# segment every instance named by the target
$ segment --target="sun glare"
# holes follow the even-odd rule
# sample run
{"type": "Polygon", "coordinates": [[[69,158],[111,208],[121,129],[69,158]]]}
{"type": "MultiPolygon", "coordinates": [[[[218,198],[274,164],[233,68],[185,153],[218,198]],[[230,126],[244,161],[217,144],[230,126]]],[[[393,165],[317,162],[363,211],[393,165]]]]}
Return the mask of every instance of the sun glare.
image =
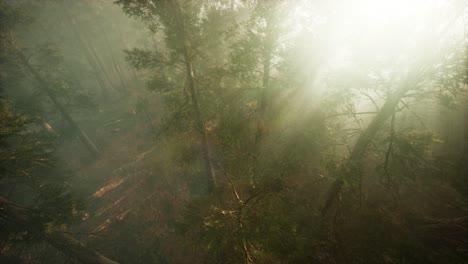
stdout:
{"type": "Polygon", "coordinates": [[[304,68],[310,67],[310,77],[307,100],[319,100],[326,91],[328,76],[353,76],[358,79],[345,78],[346,85],[366,85],[365,79],[374,73],[381,75],[385,73],[393,78],[399,78],[393,73],[404,74],[424,62],[429,62],[433,56],[446,48],[450,42],[456,42],[462,45],[464,30],[463,12],[467,13],[466,0],[363,0],[346,1],[342,0],[316,1],[300,0],[285,21],[288,28],[284,34],[287,39],[301,38],[304,44],[296,51],[304,68]]]}
{"type": "MultiPolygon", "coordinates": [[[[352,58],[351,54],[356,54],[360,57],[375,58],[391,57],[393,59],[411,54],[423,48],[434,48],[443,37],[447,30],[454,32],[459,35],[463,34],[462,12],[464,8],[463,1],[421,0],[360,0],[356,1],[335,1],[327,6],[329,11],[327,17],[320,19],[325,22],[330,38],[329,43],[333,51],[330,57],[330,64],[334,67],[347,64],[346,59],[352,58]]],[[[304,16],[305,11],[301,10],[299,14],[304,16]]],[[[315,7],[310,6],[309,10],[313,11],[315,7]]],[[[309,14],[310,18],[315,16],[309,14]]]]}

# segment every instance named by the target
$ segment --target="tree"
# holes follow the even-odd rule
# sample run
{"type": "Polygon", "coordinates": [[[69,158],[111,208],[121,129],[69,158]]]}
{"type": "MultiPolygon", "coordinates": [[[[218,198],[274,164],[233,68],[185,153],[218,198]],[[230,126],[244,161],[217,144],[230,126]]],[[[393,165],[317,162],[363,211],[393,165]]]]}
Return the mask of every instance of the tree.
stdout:
{"type": "Polygon", "coordinates": [[[74,221],[83,208],[83,203],[71,190],[63,169],[58,166],[54,153],[53,136],[44,128],[38,128],[31,122],[31,118],[12,110],[13,106],[3,95],[4,89],[9,89],[25,77],[18,69],[16,63],[21,64],[34,75],[57,106],[70,118],[65,110],[37,72],[29,63],[22,53],[13,46],[11,40],[11,30],[14,25],[22,22],[23,17],[19,11],[12,8],[3,2],[0,2],[0,18],[2,22],[0,45],[2,49],[0,56],[0,64],[3,69],[7,68],[9,73],[0,75],[0,90],[2,94],[0,98],[0,207],[0,220],[2,224],[0,230],[0,240],[2,259],[6,261],[18,261],[24,258],[24,250],[45,241],[53,245],[59,250],[78,259],[84,263],[117,263],[110,260],[75,240],[61,231],[67,225],[74,221]]]}
{"type": "Polygon", "coordinates": [[[198,33],[197,23],[193,24],[197,15],[200,11],[200,6],[197,2],[191,3],[187,3],[183,9],[177,0],[164,1],[156,3],[133,1],[123,1],[115,1],[130,15],[138,17],[154,28],[157,23],[161,23],[164,27],[165,34],[167,39],[167,46],[172,54],[169,63],[166,57],[158,51],[154,53],[141,51],[136,49],[128,53],[130,61],[136,66],[154,67],[155,65],[164,66],[164,64],[175,65],[180,62],[184,63],[185,68],[182,73],[186,75],[185,79],[192,108],[192,113],[194,120],[194,128],[200,134],[201,148],[201,154],[203,159],[206,182],[209,190],[213,190],[216,185],[216,178],[205,123],[200,104],[199,93],[196,88],[197,82],[195,75],[196,70],[193,62],[196,56],[193,51],[193,45],[192,40],[198,33]],[[149,61],[147,55],[151,56],[149,61]]]}
{"type": "MultiPolygon", "coordinates": [[[[389,159],[393,154],[399,139],[395,132],[395,117],[397,113],[406,110],[410,111],[421,122],[419,116],[405,103],[406,99],[421,97],[415,100],[428,99],[441,102],[448,106],[458,96],[463,93],[462,84],[464,79],[462,54],[458,48],[459,43],[455,43],[450,49],[439,49],[441,53],[433,54],[423,49],[412,53],[415,63],[411,66],[411,70],[402,76],[397,76],[388,87],[397,87],[388,91],[381,106],[375,104],[380,100],[365,94],[378,109],[373,119],[361,132],[357,138],[347,159],[336,172],[336,178],[328,190],[325,203],[322,212],[323,223],[331,241],[336,242],[337,238],[336,220],[340,210],[339,206],[344,186],[360,176],[365,158],[372,143],[376,140],[378,133],[388,133],[387,146],[383,168],[385,176],[388,176],[389,159]],[[389,119],[391,119],[389,129],[382,132],[389,119]],[[443,85],[439,85],[442,78],[443,85]],[[452,73],[446,74],[447,70],[452,73]]],[[[437,39],[443,39],[447,28],[458,18],[454,18],[443,25],[439,35],[437,39]]],[[[351,111],[350,116],[356,116],[356,112],[351,111]]],[[[422,152],[417,155],[425,156],[422,152]]],[[[420,144],[414,142],[409,145],[420,144]]],[[[431,140],[424,144],[430,144],[431,140]]],[[[415,138],[411,140],[419,140],[415,138]]],[[[409,162],[416,162],[415,160],[409,162]]]]}
{"type": "MultiPolygon", "coordinates": [[[[15,39],[14,27],[17,26],[15,22],[10,20],[16,19],[10,15],[15,11],[5,11],[2,15],[2,20],[6,21],[6,26],[2,28],[1,36],[2,46],[13,53],[16,57],[17,63],[10,61],[4,61],[12,65],[16,64],[23,68],[39,83],[38,87],[52,102],[72,128],[77,131],[80,138],[83,143],[93,156],[98,156],[99,152],[96,146],[89,137],[73,119],[55,94],[50,88],[49,84],[46,80],[31,64],[28,58],[24,55],[23,51],[19,48],[15,39]]],[[[2,3],[3,8],[6,10],[11,9],[6,3],[2,3]]],[[[10,57],[8,59],[15,59],[10,57]]]]}

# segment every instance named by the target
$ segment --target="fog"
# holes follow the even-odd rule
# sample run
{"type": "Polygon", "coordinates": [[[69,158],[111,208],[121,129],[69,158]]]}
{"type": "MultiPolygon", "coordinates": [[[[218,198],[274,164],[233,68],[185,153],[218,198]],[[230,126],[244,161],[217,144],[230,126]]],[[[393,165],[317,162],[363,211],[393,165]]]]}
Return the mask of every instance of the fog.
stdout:
{"type": "Polygon", "coordinates": [[[0,0],[0,263],[436,263],[464,263],[468,261],[468,130],[468,105],[467,2],[463,0],[365,0],[349,1],[293,0],[0,0]]]}

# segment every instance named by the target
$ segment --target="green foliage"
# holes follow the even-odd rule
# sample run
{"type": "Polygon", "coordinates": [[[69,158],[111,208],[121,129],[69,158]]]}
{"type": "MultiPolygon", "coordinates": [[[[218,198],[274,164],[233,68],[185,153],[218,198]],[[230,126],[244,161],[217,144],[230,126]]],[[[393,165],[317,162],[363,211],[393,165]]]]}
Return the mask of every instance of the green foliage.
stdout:
{"type": "Polygon", "coordinates": [[[4,1],[0,1],[0,32],[5,32],[10,29],[11,29],[20,24],[23,24],[28,23],[31,21],[31,17],[26,14],[25,10],[18,8],[13,8],[8,4],[4,1]]]}
{"type": "Polygon", "coordinates": [[[377,168],[384,174],[384,179],[388,184],[392,185],[413,180],[415,175],[422,170],[430,167],[428,156],[429,150],[432,144],[436,142],[432,132],[430,131],[404,130],[394,134],[382,141],[381,143],[386,145],[391,144],[386,153],[385,154],[385,163],[377,168]]]}
{"type": "Polygon", "coordinates": [[[436,100],[443,106],[449,108],[453,109],[457,107],[456,98],[462,96],[464,92],[463,89],[463,85],[466,84],[467,79],[466,58],[466,53],[463,48],[459,48],[459,49],[448,55],[441,64],[435,66],[437,71],[435,75],[435,84],[437,91],[435,95],[436,100]]]}
{"type": "MultiPolygon", "coordinates": [[[[38,114],[39,100],[33,103],[23,104],[15,90],[31,86],[31,82],[25,73],[23,66],[16,55],[15,31],[21,32],[16,27],[26,22],[30,23],[30,17],[26,17],[23,9],[14,9],[14,5],[0,1],[0,17],[2,24],[0,31],[0,43],[1,47],[0,62],[1,73],[0,102],[0,197],[11,202],[20,205],[20,209],[25,215],[11,215],[11,212],[3,211],[0,216],[1,225],[0,230],[0,241],[2,245],[2,255],[8,256],[18,254],[16,249],[42,242],[44,233],[62,229],[67,225],[75,220],[84,206],[83,202],[71,191],[67,175],[72,176],[70,172],[62,169],[55,155],[55,137],[50,135],[49,131],[39,127],[33,121],[38,114]],[[4,96],[5,91],[11,98],[7,100],[4,96]]],[[[29,58],[32,64],[38,61],[43,63],[41,71],[49,80],[51,84],[56,84],[57,94],[66,84],[58,80],[66,74],[61,69],[61,59],[54,46],[48,44],[34,46],[35,50],[34,58],[29,58]]]]}
{"type": "MultiPolygon", "coordinates": [[[[429,175],[435,171],[431,163],[435,132],[417,130],[414,120],[425,126],[420,116],[428,99],[452,108],[463,92],[462,84],[466,77],[462,53],[440,52],[440,57],[427,54],[429,64],[420,68],[416,52],[407,58],[408,50],[394,51],[392,47],[366,57],[359,43],[343,44],[349,51],[347,63],[333,65],[337,51],[327,47],[333,37],[321,31],[319,22],[311,26],[291,19],[291,14],[304,6],[286,1],[148,1],[118,0],[117,4],[129,15],[140,19],[157,38],[154,49],[133,49],[125,51],[127,61],[147,77],[147,87],[156,93],[164,106],[157,134],[169,161],[173,161],[172,176],[182,178],[193,194],[175,225],[179,235],[196,249],[197,255],[207,263],[240,263],[251,257],[254,263],[399,263],[434,262],[437,258],[423,256],[428,244],[407,230],[411,226],[405,221],[413,212],[394,213],[401,196],[411,199],[411,188],[433,189],[429,185],[417,186],[420,180],[429,182],[429,175]],[[202,172],[200,133],[207,137],[219,185],[218,190],[208,195],[199,195],[197,183],[202,172]],[[320,211],[332,179],[343,181],[343,190],[337,194],[336,216],[333,220],[338,241],[329,241],[324,217],[320,211]],[[354,161],[350,155],[356,142],[367,137],[363,158],[354,161]],[[382,121],[374,133],[366,130],[375,118],[382,121]],[[188,90],[191,73],[186,72],[190,66],[193,71],[195,92],[188,90]],[[195,115],[191,96],[196,96],[201,116],[195,115]]],[[[401,41],[411,43],[416,40],[409,37],[401,41]]],[[[321,6],[313,5],[314,11],[320,13],[321,6]]],[[[321,20],[320,15],[304,19],[321,20]]]]}
{"type": "Polygon", "coordinates": [[[53,147],[45,138],[38,133],[34,133],[27,130],[31,125],[24,116],[11,112],[6,102],[2,100],[0,104],[1,127],[0,140],[1,147],[0,152],[0,169],[1,173],[0,184],[0,191],[11,200],[28,207],[35,219],[27,219],[37,226],[22,226],[7,219],[1,219],[7,223],[2,230],[1,238],[3,243],[9,243],[28,239],[24,238],[11,240],[11,238],[23,233],[38,236],[37,232],[29,233],[25,230],[38,230],[45,232],[55,229],[62,229],[63,225],[71,222],[83,208],[83,203],[72,194],[62,171],[55,166],[55,159],[52,155],[53,147]]]}
{"type": "Polygon", "coordinates": [[[165,64],[162,62],[165,58],[160,53],[156,52],[147,51],[135,48],[131,50],[125,50],[126,60],[130,62],[136,69],[154,69],[154,68],[158,69],[162,68],[161,66],[165,64]]]}

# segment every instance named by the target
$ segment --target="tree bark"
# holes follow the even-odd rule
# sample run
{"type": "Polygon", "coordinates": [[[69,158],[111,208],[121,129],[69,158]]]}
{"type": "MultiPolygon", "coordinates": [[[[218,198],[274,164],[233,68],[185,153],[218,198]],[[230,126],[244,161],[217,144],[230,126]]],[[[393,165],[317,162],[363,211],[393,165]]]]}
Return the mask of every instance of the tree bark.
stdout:
{"type": "Polygon", "coordinates": [[[93,155],[97,157],[100,153],[96,146],[89,137],[82,129],[73,119],[52,91],[48,87],[47,83],[41,76],[31,65],[28,60],[17,46],[12,43],[13,49],[17,56],[20,60],[23,65],[31,74],[36,80],[39,84],[39,88],[48,96],[55,106],[66,120],[78,133],[80,139],[86,147],[91,153],[93,155]]]}
{"type": "Polygon", "coordinates": [[[196,127],[201,134],[202,148],[206,176],[209,183],[209,189],[216,188],[217,184],[213,163],[211,159],[211,151],[208,142],[208,138],[201,112],[195,83],[194,70],[191,51],[191,44],[188,37],[182,12],[177,0],[170,0],[175,18],[178,26],[179,27],[178,34],[183,46],[183,55],[185,62],[188,85],[196,123],[196,127]]]}
{"type": "Polygon", "coordinates": [[[63,253],[76,259],[82,263],[89,264],[118,264],[118,263],[104,256],[95,250],[88,247],[78,241],[69,235],[63,233],[57,232],[46,233],[44,231],[34,227],[38,225],[32,211],[26,208],[20,207],[11,202],[5,198],[0,196],[0,216],[8,221],[12,222],[34,234],[39,235],[47,242],[63,253]]]}

